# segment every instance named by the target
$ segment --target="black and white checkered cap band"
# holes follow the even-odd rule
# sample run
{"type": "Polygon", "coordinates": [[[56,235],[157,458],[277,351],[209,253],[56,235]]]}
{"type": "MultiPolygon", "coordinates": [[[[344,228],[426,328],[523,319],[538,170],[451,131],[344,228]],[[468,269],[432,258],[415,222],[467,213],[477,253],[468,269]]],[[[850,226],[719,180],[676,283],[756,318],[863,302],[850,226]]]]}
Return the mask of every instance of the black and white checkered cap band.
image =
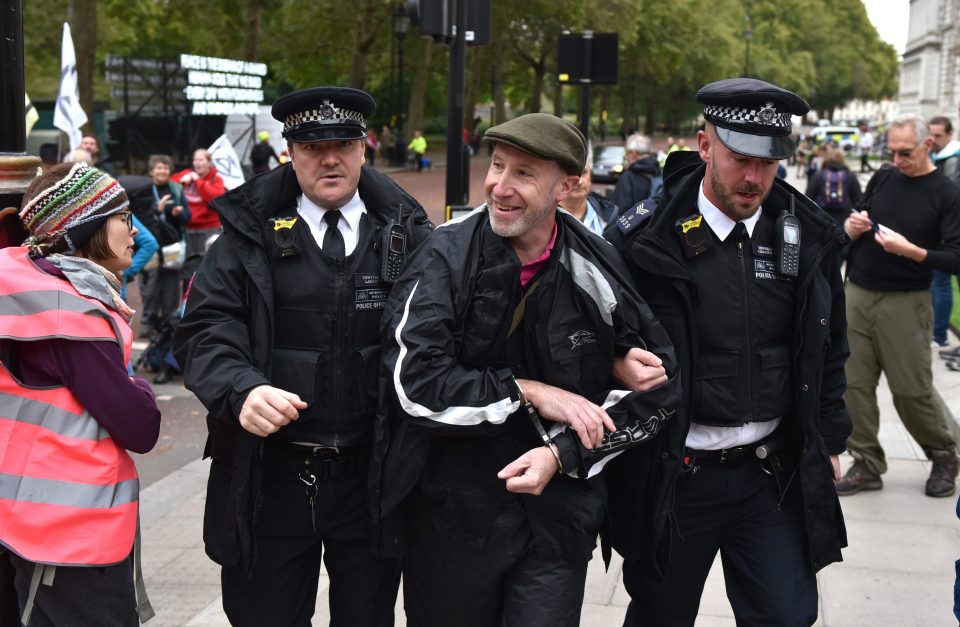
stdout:
{"type": "Polygon", "coordinates": [[[355,124],[365,129],[366,125],[363,115],[359,112],[339,107],[325,99],[319,108],[294,113],[285,117],[283,133],[287,132],[309,122],[316,122],[322,125],[337,125],[347,123],[355,124]]]}
{"type": "Polygon", "coordinates": [[[719,122],[749,124],[753,124],[781,128],[788,130],[791,128],[791,117],[789,113],[777,113],[772,103],[766,103],[764,107],[757,109],[710,105],[706,105],[704,109],[704,116],[707,120],[712,118],[719,122]]]}

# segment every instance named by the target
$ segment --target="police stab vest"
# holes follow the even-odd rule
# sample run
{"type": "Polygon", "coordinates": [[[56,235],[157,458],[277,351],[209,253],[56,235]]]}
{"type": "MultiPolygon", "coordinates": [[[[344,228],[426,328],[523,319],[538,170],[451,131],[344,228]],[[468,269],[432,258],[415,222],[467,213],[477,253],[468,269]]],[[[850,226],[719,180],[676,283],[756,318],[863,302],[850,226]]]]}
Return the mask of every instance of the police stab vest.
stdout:
{"type": "MultiPolygon", "coordinates": [[[[139,482],[134,462],[66,387],[34,388],[22,385],[0,361],[0,543],[29,561],[47,564],[99,566],[118,563],[129,557],[137,528],[139,482]]],[[[117,341],[123,348],[124,360],[128,362],[132,343],[132,329],[119,315],[96,300],[81,295],[68,281],[48,274],[34,265],[23,248],[0,248],[0,338],[27,341],[59,338],[80,341],[117,341]]]]}

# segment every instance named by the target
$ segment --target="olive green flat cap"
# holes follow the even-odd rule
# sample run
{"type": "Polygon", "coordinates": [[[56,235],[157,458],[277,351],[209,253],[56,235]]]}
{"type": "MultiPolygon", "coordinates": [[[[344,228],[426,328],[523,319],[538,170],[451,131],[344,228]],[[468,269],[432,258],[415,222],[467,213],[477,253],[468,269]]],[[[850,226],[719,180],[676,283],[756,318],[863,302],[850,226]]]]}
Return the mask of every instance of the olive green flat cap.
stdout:
{"type": "Polygon", "coordinates": [[[490,128],[486,131],[483,138],[484,142],[502,143],[542,160],[555,161],[568,175],[582,175],[586,157],[586,142],[580,130],[570,122],[546,113],[529,113],[490,128]]]}

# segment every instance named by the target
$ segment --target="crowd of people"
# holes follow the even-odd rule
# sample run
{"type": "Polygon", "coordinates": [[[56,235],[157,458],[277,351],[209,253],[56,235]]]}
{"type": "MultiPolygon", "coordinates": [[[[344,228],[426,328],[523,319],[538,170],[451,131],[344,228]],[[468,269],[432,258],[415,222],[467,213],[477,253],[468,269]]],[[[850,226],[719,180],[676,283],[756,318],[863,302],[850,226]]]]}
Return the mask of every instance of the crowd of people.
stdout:
{"type": "MultiPolygon", "coordinates": [[[[4,310],[21,313],[0,319],[0,402],[13,417],[0,457],[18,460],[17,481],[37,489],[1,494],[0,544],[8,548],[24,625],[135,625],[153,614],[137,573],[137,472],[127,451],[146,452],[156,444],[161,416],[150,385],[131,371],[132,311],[123,299],[124,281],[139,277],[146,321],[177,313],[170,354],[207,412],[209,470],[203,536],[207,554],[220,565],[223,608],[232,625],[309,625],[323,563],[329,576],[331,625],[392,626],[401,577],[408,625],[527,626],[579,625],[588,562],[598,543],[623,555],[628,606],[624,626],[694,626],[709,569],[720,553],[727,591],[738,625],[811,625],[818,619],[817,571],[839,560],[847,539],[839,497],[882,488],[886,462],[878,439],[877,380],[886,374],[900,418],[933,463],[924,490],[930,498],[955,495],[957,445],[931,385],[932,277],[960,275],[960,150],[948,118],[894,118],[885,137],[893,166],[876,169],[863,191],[838,148],[826,146],[802,194],[777,174],[799,145],[790,120],[810,110],[803,97],[762,80],[738,78],[708,83],[695,94],[705,119],[693,149],[671,138],[661,156],[642,133],[625,138],[626,166],[609,197],[592,191],[588,141],[572,123],[545,113],[526,114],[487,129],[482,138],[491,150],[482,206],[435,229],[419,202],[372,164],[393,137],[366,128],[377,107],[369,93],[346,87],[317,87],[286,94],[272,104],[291,161],[283,167],[264,132],[255,148],[257,176],[228,191],[205,149],[194,151],[191,167],[175,173],[170,156],[151,156],[148,185],[127,191],[101,166],[94,137],[67,163],[49,167],[26,191],[19,216],[29,236],[24,246],[0,249],[4,310]],[[843,475],[838,456],[846,450],[855,461],[843,475]]],[[[418,130],[407,148],[422,158],[427,144],[418,130]]]]}

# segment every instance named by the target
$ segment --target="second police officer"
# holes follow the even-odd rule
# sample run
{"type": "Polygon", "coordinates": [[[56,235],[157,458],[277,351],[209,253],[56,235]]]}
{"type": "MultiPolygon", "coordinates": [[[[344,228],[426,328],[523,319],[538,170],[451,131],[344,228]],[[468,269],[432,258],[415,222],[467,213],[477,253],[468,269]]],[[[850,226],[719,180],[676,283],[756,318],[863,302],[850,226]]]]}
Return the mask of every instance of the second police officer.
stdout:
{"type": "Polygon", "coordinates": [[[376,104],[366,92],[346,88],[324,87],[303,90],[283,96],[273,104],[273,116],[283,123],[292,165],[262,174],[213,202],[225,229],[202,262],[175,340],[176,357],[185,365],[184,381],[208,409],[207,455],[212,457],[204,524],[205,551],[222,566],[223,607],[232,625],[309,625],[316,601],[322,556],[330,577],[331,625],[391,625],[399,580],[399,562],[373,556],[369,536],[370,522],[366,500],[366,480],[380,360],[379,318],[402,257],[433,229],[421,206],[386,176],[363,166],[366,123],[376,104]]]}
{"type": "Polygon", "coordinates": [[[627,260],[641,293],[676,345],[684,386],[682,408],[652,446],[636,448],[611,464],[606,473],[611,486],[611,516],[616,548],[625,556],[624,583],[632,598],[625,625],[694,625],[707,574],[719,551],[728,593],[738,625],[810,625],[817,619],[816,571],[839,558],[847,538],[834,486],[851,421],[842,399],[845,384],[843,365],[848,354],[843,295],[838,254],[845,239],[836,222],[801,194],[775,177],[779,161],[794,152],[790,115],[804,115],[810,106],[795,94],[759,80],[740,78],[708,83],[696,95],[704,107],[705,129],[698,133],[699,152],[676,153],[668,162],[663,196],[655,203],[644,202],[626,213],[606,231],[627,260]]]}

